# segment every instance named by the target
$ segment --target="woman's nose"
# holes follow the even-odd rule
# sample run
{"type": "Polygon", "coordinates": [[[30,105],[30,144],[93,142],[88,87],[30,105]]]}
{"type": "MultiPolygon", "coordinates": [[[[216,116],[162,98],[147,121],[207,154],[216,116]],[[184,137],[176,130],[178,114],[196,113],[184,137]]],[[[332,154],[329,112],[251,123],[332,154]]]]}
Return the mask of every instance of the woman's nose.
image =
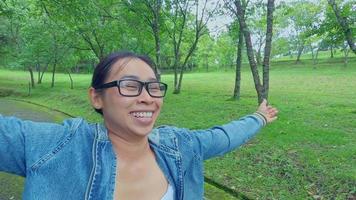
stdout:
{"type": "Polygon", "coordinates": [[[141,103],[152,103],[153,101],[153,99],[150,95],[145,86],[144,88],[143,86],[141,94],[138,96],[140,104],[141,103]]]}

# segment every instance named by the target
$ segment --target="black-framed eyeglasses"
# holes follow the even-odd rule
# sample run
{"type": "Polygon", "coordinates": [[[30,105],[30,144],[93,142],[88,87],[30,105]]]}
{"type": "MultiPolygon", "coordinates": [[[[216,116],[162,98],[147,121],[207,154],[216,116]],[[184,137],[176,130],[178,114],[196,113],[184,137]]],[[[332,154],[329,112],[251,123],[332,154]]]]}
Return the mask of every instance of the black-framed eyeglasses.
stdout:
{"type": "Polygon", "coordinates": [[[135,97],[140,95],[142,91],[143,87],[144,87],[150,96],[156,98],[161,98],[165,96],[167,89],[167,84],[157,81],[152,81],[144,82],[133,79],[124,79],[122,80],[116,80],[108,83],[102,84],[102,85],[95,88],[96,90],[114,87],[117,87],[120,94],[121,95],[127,97],[135,97]]]}

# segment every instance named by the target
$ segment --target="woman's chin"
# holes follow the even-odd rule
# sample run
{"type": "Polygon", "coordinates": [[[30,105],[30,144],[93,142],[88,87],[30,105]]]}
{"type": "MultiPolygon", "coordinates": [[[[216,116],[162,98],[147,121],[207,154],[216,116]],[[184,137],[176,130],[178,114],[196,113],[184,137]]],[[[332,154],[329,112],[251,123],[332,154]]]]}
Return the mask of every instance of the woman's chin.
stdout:
{"type": "Polygon", "coordinates": [[[139,136],[145,137],[149,135],[151,132],[153,128],[153,126],[151,123],[150,125],[142,126],[136,126],[131,129],[133,133],[134,133],[139,136]]]}

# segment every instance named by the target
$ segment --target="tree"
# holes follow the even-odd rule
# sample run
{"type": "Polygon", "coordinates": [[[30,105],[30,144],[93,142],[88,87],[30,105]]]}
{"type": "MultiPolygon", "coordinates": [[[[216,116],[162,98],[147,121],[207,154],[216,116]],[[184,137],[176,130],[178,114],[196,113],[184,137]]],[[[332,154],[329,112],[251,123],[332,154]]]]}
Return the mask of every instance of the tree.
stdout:
{"type": "Polygon", "coordinates": [[[40,49],[45,45],[42,41],[45,41],[47,39],[45,37],[41,38],[35,34],[42,32],[37,30],[42,29],[40,29],[36,17],[31,16],[33,10],[27,9],[23,9],[30,7],[29,2],[23,1],[16,2],[12,1],[13,2],[2,2],[1,7],[2,14],[1,17],[4,21],[4,27],[6,27],[9,32],[3,32],[6,43],[8,49],[4,51],[4,54],[8,54],[11,60],[15,60],[16,64],[22,65],[24,69],[28,70],[30,74],[30,84],[33,89],[35,86],[34,76],[33,73],[34,63],[39,62],[40,53],[44,52],[40,49]],[[39,46],[38,43],[40,42],[42,42],[39,46]]]}
{"type": "Polygon", "coordinates": [[[297,57],[295,62],[298,63],[301,61],[301,54],[305,51],[305,47],[310,45],[307,42],[307,38],[311,35],[310,33],[315,30],[319,23],[318,19],[320,19],[322,15],[321,14],[322,10],[321,5],[316,2],[299,1],[295,1],[288,4],[283,4],[280,6],[283,11],[283,17],[279,16],[279,22],[285,26],[289,33],[290,42],[293,46],[293,50],[297,52],[297,57]]]}
{"type": "Polygon", "coordinates": [[[325,48],[329,48],[330,50],[330,57],[333,58],[334,56],[334,52],[337,48],[338,46],[342,45],[343,42],[345,37],[341,28],[338,24],[336,17],[332,10],[332,8],[326,5],[325,14],[325,18],[317,29],[315,29],[315,34],[319,36],[322,40],[321,45],[325,48]]]}
{"type": "Polygon", "coordinates": [[[217,67],[213,68],[211,68],[215,66],[210,64],[213,63],[215,63],[215,58],[217,58],[216,54],[218,50],[217,51],[217,46],[214,40],[209,34],[206,34],[200,38],[199,46],[197,48],[195,55],[197,62],[198,68],[199,68],[207,72],[211,71],[213,69],[217,69],[217,67]]]}
{"type": "Polygon", "coordinates": [[[227,70],[227,69],[232,68],[233,68],[235,61],[234,62],[235,52],[235,47],[233,39],[228,32],[223,32],[217,37],[216,42],[215,49],[215,55],[214,53],[216,64],[217,64],[219,68],[227,70]]]}
{"type": "MultiPolygon", "coordinates": [[[[318,40],[319,48],[325,49],[330,48],[330,57],[333,57],[334,50],[341,46],[342,50],[344,53],[344,61],[345,67],[347,64],[347,60],[349,49],[344,45],[346,38],[344,32],[342,28],[339,24],[336,16],[331,6],[325,5],[324,9],[325,11],[323,14],[323,20],[316,25],[314,29],[310,30],[308,34],[309,36],[308,40],[314,42],[315,45],[316,40],[318,40]]],[[[343,7],[342,12],[344,16],[350,15],[351,3],[346,2],[343,7]]],[[[313,52],[312,50],[312,55],[314,55],[313,52]]]]}
{"type": "Polygon", "coordinates": [[[236,11],[240,25],[241,30],[244,34],[245,41],[246,45],[248,58],[250,65],[255,85],[255,87],[258,97],[258,103],[261,103],[263,99],[268,99],[269,81],[269,57],[270,57],[273,28],[273,18],[274,4],[274,0],[268,0],[267,5],[267,19],[266,38],[266,42],[264,51],[263,72],[263,85],[261,83],[257,66],[254,56],[252,44],[251,39],[251,35],[245,20],[244,13],[245,12],[240,0],[235,0],[234,3],[236,11]]]}
{"type": "Polygon", "coordinates": [[[129,9],[131,11],[135,13],[139,18],[143,18],[145,22],[151,29],[151,33],[154,38],[155,44],[155,51],[156,65],[154,69],[158,77],[158,79],[160,79],[161,57],[161,42],[160,38],[161,30],[162,16],[161,17],[162,7],[162,0],[143,0],[141,1],[124,1],[124,2],[129,9]]]}
{"type": "Polygon", "coordinates": [[[268,99],[269,83],[269,76],[270,58],[271,52],[272,46],[271,48],[272,43],[273,29],[273,18],[274,4],[274,0],[268,0],[267,7],[267,20],[266,37],[266,41],[264,50],[263,69],[263,94],[261,95],[261,99],[259,99],[259,103],[261,103],[263,99],[262,98],[268,99]]]}
{"type": "Polygon", "coordinates": [[[115,16],[117,11],[115,6],[112,1],[108,0],[109,1],[79,0],[66,4],[56,1],[44,0],[39,3],[43,10],[48,16],[54,24],[63,25],[68,31],[67,35],[72,38],[79,38],[73,41],[71,48],[78,49],[85,51],[90,51],[100,60],[107,54],[117,47],[120,43],[111,42],[113,38],[117,39],[125,35],[125,31],[121,30],[122,26],[119,26],[123,23],[118,23],[114,20],[112,20],[111,16],[115,16]]]}
{"type": "Polygon", "coordinates": [[[346,17],[342,16],[340,10],[335,2],[335,0],[328,0],[329,5],[331,6],[334,12],[338,22],[343,31],[344,34],[347,42],[351,50],[356,54],[356,47],[354,42],[353,41],[353,37],[352,31],[348,24],[347,19],[346,17]]]}
{"type": "MultiPolygon", "coordinates": [[[[243,28],[240,23],[236,20],[235,19],[235,23],[231,24],[230,28],[230,32],[234,32],[238,33],[237,42],[237,54],[236,58],[235,77],[235,84],[232,98],[236,100],[240,99],[241,73],[242,59],[243,39],[244,39],[243,32],[243,28]],[[236,30],[234,31],[231,30],[236,30]]],[[[224,3],[225,7],[233,14],[237,20],[239,16],[236,9],[234,7],[234,2],[232,2],[225,0],[224,3]]],[[[242,16],[244,19],[245,17],[245,12],[247,4],[245,2],[242,9],[241,8],[242,16]]]]}
{"type": "Polygon", "coordinates": [[[258,65],[262,65],[262,49],[266,39],[265,26],[266,28],[266,13],[265,4],[261,1],[257,1],[252,3],[251,4],[249,14],[249,19],[250,19],[248,23],[251,30],[251,33],[254,35],[255,39],[253,46],[255,50],[256,54],[256,61],[258,65]]]}
{"type": "Polygon", "coordinates": [[[169,3],[167,1],[167,5],[169,13],[166,14],[169,19],[170,19],[170,23],[166,23],[166,29],[172,42],[173,46],[173,50],[174,60],[173,64],[174,68],[174,94],[179,94],[181,89],[182,81],[184,72],[189,60],[193,54],[196,49],[199,40],[208,30],[206,24],[213,14],[213,12],[217,9],[218,3],[210,12],[207,8],[208,1],[204,0],[203,6],[200,10],[199,6],[200,4],[198,0],[193,1],[187,0],[174,0],[169,3]],[[193,36],[189,38],[189,27],[193,32],[193,36]],[[186,48],[187,49],[183,54],[183,42],[187,45],[186,48]],[[194,11],[196,12],[193,15],[189,12],[194,11]]]}
{"type": "Polygon", "coordinates": [[[314,66],[314,69],[318,61],[318,55],[320,48],[321,43],[322,41],[320,37],[316,35],[315,35],[308,37],[308,39],[307,40],[310,45],[310,49],[311,53],[314,66]]]}
{"type": "Polygon", "coordinates": [[[237,99],[236,100],[240,99],[240,95],[241,79],[241,75],[242,59],[243,41],[244,38],[243,33],[241,30],[242,28],[240,24],[239,25],[238,38],[237,51],[236,66],[235,79],[235,83],[233,95],[233,99],[237,99]]]}
{"type": "Polygon", "coordinates": [[[272,51],[273,52],[271,52],[273,56],[271,57],[276,57],[276,58],[284,56],[290,56],[291,59],[292,57],[292,48],[288,38],[280,36],[279,37],[275,37],[277,38],[273,40],[272,51]]]}
{"type": "Polygon", "coordinates": [[[38,74],[37,79],[37,83],[41,84],[45,72],[53,59],[52,48],[52,42],[53,44],[51,33],[51,29],[49,29],[45,21],[46,20],[43,16],[41,20],[32,13],[27,19],[27,22],[23,25],[22,30],[22,36],[23,42],[22,49],[23,47],[22,57],[27,63],[35,68],[38,74]]]}
{"type": "MultiPolygon", "coordinates": [[[[7,54],[6,46],[10,45],[10,40],[9,40],[7,31],[6,31],[8,26],[7,25],[9,20],[8,19],[8,8],[6,2],[0,1],[0,57],[2,62],[5,58],[5,56],[3,55],[7,54]]],[[[1,65],[1,61],[0,63],[1,65]]]]}

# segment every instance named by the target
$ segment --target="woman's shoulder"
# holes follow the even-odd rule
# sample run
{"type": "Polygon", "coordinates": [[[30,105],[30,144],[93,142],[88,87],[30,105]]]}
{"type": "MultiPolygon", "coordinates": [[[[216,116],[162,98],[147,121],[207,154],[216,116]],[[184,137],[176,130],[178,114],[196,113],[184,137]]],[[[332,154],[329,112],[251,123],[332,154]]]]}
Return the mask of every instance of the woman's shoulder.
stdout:
{"type": "Polygon", "coordinates": [[[47,141],[49,143],[60,140],[74,134],[90,134],[94,131],[95,124],[88,123],[87,121],[82,118],[68,118],[59,123],[49,122],[40,122],[36,121],[26,120],[13,116],[4,116],[0,115],[0,132],[5,135],[21,138],[26,142],[32,142],[39,143],[38,141],[43,141],[40,143],[45,143],[47,141]]]}
{"type": "Polygon", "coordinates": [[[153,143],[156,148],[161,150],[161,152],[167,153],[171,155],[180,155],[184,161],[183,163],[190,163],[189,159],[190,160],[193,158],[197,159],[200,158],[199,153],[200,144],[196,138],[194,131],[186,128],[181,128],[173,126],[160,126],[155,128],[149,136],[150,142],[153,143]]]}
{"type": "Polygon", "coordinates": [[[188,134],[190,130],[186,128],[180,128],[175,126],[165,125],[161,125],[163,126],[159,126],[154,129],[153,128],[152,134],[158,134],[162,137],[165,138],[184,137],[188,134]]]}
{"type": "Polygon", "coordinates": [[[67,129],[72,133],[84,133],[90,131],[91,131],[95,128],[97,124],[95,123],[91,123],[84,119],[85,118],[78,117],[76,118],[68,118],[64,120],[63,121],[61,124],[63,126],[67,129]]]}
{"type": "Polygon", "coordinates": [[[151,134],[149,136],[150,140],[155,143],[158,144],[163,144],[167,146],[181,147],[187,145],[187,143],[190,147],[192,142],[192,137],[195,137],[194,136],[189,129],[185,128],[181,128],[173,126],[163,125],[165,126],[160,126],[152,130],[151,134]]]}

